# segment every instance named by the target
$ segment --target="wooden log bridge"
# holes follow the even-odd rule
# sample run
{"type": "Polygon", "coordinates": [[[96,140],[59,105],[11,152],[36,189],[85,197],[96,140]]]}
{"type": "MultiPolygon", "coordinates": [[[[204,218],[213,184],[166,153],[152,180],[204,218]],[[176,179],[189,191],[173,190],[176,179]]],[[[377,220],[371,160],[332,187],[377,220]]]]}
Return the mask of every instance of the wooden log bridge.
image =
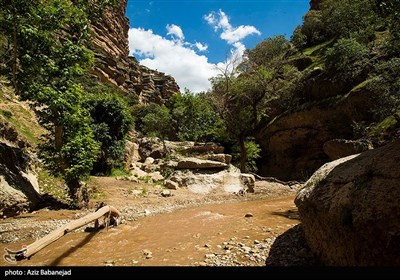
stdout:
{"type": "Polygon", "coordinates": [[[95,222],[95,228],[97,229],[99,224],[98,219],[104,216],[105,220],[106,226],[108,226],[112,220],[117,221],[117,219],[120,215],[120,212],[115,208],[111,206],[106,205],[99,209],[95,212],[89,214],[77,220],[71,222],[53,231],[47,235],[27,246],[17,251],[13,251],[6,248],[4,249],[8,254],[9,259],[14,260],[21,260],[30,257],[42,249],[60,238],[70,232],[83,226],[88,224],[93,221],[95,222]]]}

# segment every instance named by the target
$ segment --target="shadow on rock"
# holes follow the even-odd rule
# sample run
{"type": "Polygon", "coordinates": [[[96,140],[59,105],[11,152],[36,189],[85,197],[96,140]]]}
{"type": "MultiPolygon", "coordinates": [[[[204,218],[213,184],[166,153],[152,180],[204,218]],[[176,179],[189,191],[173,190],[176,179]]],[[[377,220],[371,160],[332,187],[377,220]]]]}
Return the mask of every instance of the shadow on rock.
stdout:
{"type": "Polygon", "coordinates": [[[307,244],[305,239],[303,230],[301,225],[296,225],[277,237],[271,248],[268,256],[266,262],[266,266],[316,266],[320,264],[314,256],[307,244]]]}

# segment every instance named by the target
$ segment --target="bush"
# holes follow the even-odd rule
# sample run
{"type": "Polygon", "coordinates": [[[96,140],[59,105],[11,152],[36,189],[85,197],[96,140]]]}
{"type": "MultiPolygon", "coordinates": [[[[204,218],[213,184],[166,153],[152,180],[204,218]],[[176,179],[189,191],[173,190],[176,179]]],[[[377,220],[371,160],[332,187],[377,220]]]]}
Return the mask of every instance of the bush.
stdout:
{"type": "Polygon", "coordinates": [[[125,147],[125,140],[127,135],[133,124],[133,119],[126,104],[122,99],[115,96],[105,95],[94,95],[86,103],[92,118],[92,122],[91,127],[96,141],[100,143],[101,147],[101,150],[95,163],[92,173],[101,173],[106,174],[110,173],[112,167],[121,167],[124,155],[125,147]]]}
{"type": "Polygon", "coordinates": [[[383,62],[377,65],[374,73],[374,77],[368,85],[368,88],[375,93],[375,101],[376,107],[374,112],[379,119],[383,119],[384,118],[392,115],[396,115],[400,110],[400,81],[399,77],[400,69],[400,58],[393,58],[387,62],[383,62]]]}
{"type": "Polygon", "coordinates": [[[188,91],[181,95],[174,96],[171,114],[172,119],[176,132],[177,138],[182,141],[204,141],[202,142],[217,141],[220,137],[223,130],[223,125],[222,121],[212,107],[205,94],[194,94],[188,91]]]}
{"type": "Polygon", "coordinates": [[[280,35],[279,36],[271,37],[262,42],[258,44],[252,49],[244,51],[246,56],[247,56],[248,60],[258,66],[268,66],[272,65],[276,62],[281,63],[282,57],[287,54],[287,53],[291,48],[291,44],[284,36],[280,35]]]}
{"type": "Polygon", "coordinates": [[[291,39],[292,44],[299,50],[303,50],[303,49],[307,44],[307,36],[303,34],[301,26],[297,26],[293,32],[291,39]]]}
{"type": "Polygon", "coordinates": [[[328,38],[326,34],[326,31],[323,26],[322,21],[322,15],[321,11],[313,10],[309,10],[303,18],[303,24],[301,27],[301,32],[306,38],[307,46],[318,44],[325,41],[328,38]]]}
{"type": "Polygon", "coordinates": [[[321,4],[322,16],[322,25],[326,30],[330,37],[347,37],[345,38],[355,37],[359,39],[366,39],[375,33],[371,28],[377,20],[377,15],[375,11],[375,5],[374,0],[354,0],[350,1],[346,0],[329,0],[324,2],[321,4]]]}
{"type": "Polygon", "coordinates": [[[326,57],[326,62],[325,66],[327,71],[337,77],[346,80],[350,80],[359,77],[368,65],[368,59],[369,49],[365,46],[359,43],[354,39],[339,39],[338,41],[332,48],[328,49],[326,57]]]}

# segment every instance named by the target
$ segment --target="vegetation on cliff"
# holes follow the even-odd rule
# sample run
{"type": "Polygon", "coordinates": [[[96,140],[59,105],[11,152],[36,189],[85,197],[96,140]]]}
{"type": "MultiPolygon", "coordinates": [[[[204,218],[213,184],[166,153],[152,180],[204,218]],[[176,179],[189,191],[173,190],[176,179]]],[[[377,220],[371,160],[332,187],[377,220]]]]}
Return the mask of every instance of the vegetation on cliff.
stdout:
{"type": "Polygon", "coordinates": [[[86,74],[93,64],[93,53],[89,50],[90,36],[88,25],[106,6],[111,5],[113,1],[72,1],[66,0],[38,1],[3,1],[2,2],[1,21],[1,32],[7,43],[7,48],[2,58],[3,66],[10,66],[12,72],[4,71],[9,75],[17,94],[24,100],[29,100],[41,124],[47,131],[39,145],[40,155],[47,167],[53,174],[62,176],[68,185],[70,192],[76,206],[81,206],[86,194],[82,193],[80,181],[88,176],[98,156],[102,140],[97,132],[97,140],[92,123],[93,116],[90,112],[89,104],[96,108],[96,103],[87,102],[88,97],[78,79],[86,74]]]}

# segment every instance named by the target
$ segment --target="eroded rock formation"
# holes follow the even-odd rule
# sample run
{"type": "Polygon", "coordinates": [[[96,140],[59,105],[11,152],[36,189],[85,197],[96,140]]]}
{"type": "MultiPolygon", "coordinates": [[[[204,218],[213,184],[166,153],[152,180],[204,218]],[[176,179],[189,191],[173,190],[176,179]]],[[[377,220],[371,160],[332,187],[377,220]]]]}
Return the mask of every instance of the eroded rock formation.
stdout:
{"type": "Polygon", "coordinates": [[[133,57],[129,57],[129,43],[128,39],[129,25],[129,21],[125,14],[127,0],[120,0],[117,7],[107,10],[102,19],[92,25],[91,28],[94,36],[92,42],[96,63],[93,72],[102,82],[107,83],[136,98],[142,103],[155,102],[153,103],[163,104],[167,103],[170,97],[179,92],[179,87],[174,79],[170,76],[143,66],[133,57]]]}

